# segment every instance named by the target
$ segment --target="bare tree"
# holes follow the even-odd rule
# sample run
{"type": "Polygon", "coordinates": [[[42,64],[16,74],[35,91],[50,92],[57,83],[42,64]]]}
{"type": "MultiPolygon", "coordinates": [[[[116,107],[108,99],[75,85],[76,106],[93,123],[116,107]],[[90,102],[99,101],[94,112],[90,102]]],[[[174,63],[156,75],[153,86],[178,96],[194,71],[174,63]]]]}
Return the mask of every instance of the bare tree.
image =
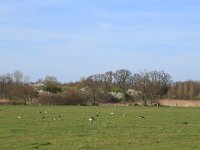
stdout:
{"type": "Polygon", "coordinates": [[[172,83],[171,79],[171,75],[163,71],[160,71],[159,73],[161,85],[162,85],[161,91],[161,95],[162,97],[167,94],[168,91],[170,87],[171,82],[172,83]]]}
{"type": "Polygon", "coordinates": [[[128,84],[129,86],[131,81],[132,75],[131,71],[124,69],[119,69],[121,70],[117,70],[114,74],[114,76],[115,80],[119,87],[122,91],[124,94],[128,88],[128,84]]]}
{"type": "MultiPolygon", "coordinates": [[[[189,89],[189,98],[192,99],[194,98],[194,85],[192,81],[188,81],[190,82],[189,89]]],[[[200,94],[200,93],[199,92],[199,94],[200,94]]]]}
{"type": "Polygon", "coordinates": [[[152,99],[161,98],[165,95],[166,95],[169,89],[171,81],[171,76],[163,71],[150,71],[152,72],[148,72],[148,77],[150,82],[148,83],[150,84],[149,87],[150,87],[149,90],[151,98],[152,99]]]}
{"type": "Polygon", "coordinates": [[[169,98],[181,99],[192,100],[199,100],[200,98],[200,82],[198,81],[193,81],[189,80],[189,81],[176,82],[172,84],[171,85],[170,91],[169,89],[170,94],[169,98]]]}
{"type": "Polygon", "coordinates": [[[111,71],[109,71],[103,74],[103,80],[104,88],[105,92],[111,92],[112,85],[113,81],[113,72],[111,71]]]}
{"type": "Polygon", "coordinates": [[[26,75],[27,76],[24,76],[23,82],[26,84],[30,82],[30,76],[26,75]]]}
{"type": "Polygon", "coordinates": [[[98,100],[98,96],[100,89],[99,91],[100,84],[99,79],[97,75],[92,75],[94,76],[90,76],[86,78],[82,78],[81,83],[84,90],[83,91],[84,94],[88,97],[90,98],[88,99],[92,99],[92,105],[95,105],[98,100]]]}
{"type": "Polygon", "coordinates": [[[10,77],[6,75],[2,75],[1,77],[0,75],[0,97],[2,98],[6,97],[7,88],[13,81],[11,77],[10,79],[10,77]]]}
{"type": "Polygon", "coordinates": [[[135,89],[141,92],[142,96],[142,100],[145,102],[145,106],[147,104],[147,100],[149,97],[149,81],[150,83],[149,78],[149,74],[146,72],[141,72],[138,74],[139,73],[134,74],[133,81],[134,79],[134,89],[135,89]]]}
{"type": "Polygon", "coordinates": [[[20,83],[23,82],[23,73],[20,71],[18,70],[14,72],[13,77],[14,75],[14,80],[16,83],[20,83]]]}

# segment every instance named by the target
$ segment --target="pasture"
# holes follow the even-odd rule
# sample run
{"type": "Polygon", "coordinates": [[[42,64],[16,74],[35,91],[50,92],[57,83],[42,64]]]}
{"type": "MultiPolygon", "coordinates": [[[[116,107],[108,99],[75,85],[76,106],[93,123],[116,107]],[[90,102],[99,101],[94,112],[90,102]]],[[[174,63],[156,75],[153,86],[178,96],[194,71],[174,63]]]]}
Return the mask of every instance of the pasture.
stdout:
{"type": "Polygon", "coordinates": [[[189,150],[200,149],[200,108],[155,107],[144,107],[122,106],[42,106],[0,106],[0,149],[3,150],[39,149],[58,150],[83,150],[93,149],[116,150],[161,150],[189,150]],[[90,117],[94,117],[94,120],[89,121],[90,117]]]}

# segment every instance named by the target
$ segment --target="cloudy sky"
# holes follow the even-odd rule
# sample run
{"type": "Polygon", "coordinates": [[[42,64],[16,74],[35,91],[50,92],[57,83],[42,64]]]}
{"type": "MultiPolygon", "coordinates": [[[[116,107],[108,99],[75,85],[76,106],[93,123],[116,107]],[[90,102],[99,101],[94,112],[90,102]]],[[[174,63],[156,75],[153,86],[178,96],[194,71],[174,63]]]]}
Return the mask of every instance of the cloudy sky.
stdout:
{"type": "Polygon", "coordinates": [[[47,75],[53,75],[63,82],[75,81],[80,79],[80,77],[98,73],[102,73],[110,70],[114,71],[122,68],[131,70],[133,73],[144,70],[163,70],[172,75],[173,80],[186,80],[191,79],[200,80],[200,0],[0,0],[0,74],[20,70],[34,81],[47,75]]]}

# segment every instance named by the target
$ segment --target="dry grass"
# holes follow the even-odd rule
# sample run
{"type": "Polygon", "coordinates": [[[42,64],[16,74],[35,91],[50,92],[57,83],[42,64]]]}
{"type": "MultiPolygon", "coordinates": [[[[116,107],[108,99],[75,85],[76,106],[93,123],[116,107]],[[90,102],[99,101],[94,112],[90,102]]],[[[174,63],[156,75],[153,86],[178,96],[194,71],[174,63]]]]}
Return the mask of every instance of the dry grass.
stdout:
{"type": "Polygon", "coordinates": [[[10,100],[6,99],[0,99],[0,104],[2,105],[11,103],[10,102],[10,100]]]}
{"type": "Polygon", "coordinates": [[[159,100],[159,104],[162,106],[172,106],[187,107],[200,107],[200,101],[190,100],[175,100],[171,99],[173,100],[167,99],[163,100],[159,100]]]}

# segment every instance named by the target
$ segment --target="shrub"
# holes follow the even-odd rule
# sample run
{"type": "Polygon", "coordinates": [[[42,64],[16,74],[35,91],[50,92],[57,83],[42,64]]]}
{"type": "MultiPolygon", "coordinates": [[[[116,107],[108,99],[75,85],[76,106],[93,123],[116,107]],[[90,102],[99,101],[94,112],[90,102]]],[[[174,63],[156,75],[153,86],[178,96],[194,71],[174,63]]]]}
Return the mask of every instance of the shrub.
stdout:
{"type": "Polygon", "coordinates": [[[59,93],[55,94],[57,93],[50,93],[42,94],[39,99],[39,103],[41,104],[52,105],[87,105],[87,103],[88,103],[86,99],[79,91],[73,89],[69,89],[71,90],[68,90],[64,93],[63,94],[59,93]]]}

